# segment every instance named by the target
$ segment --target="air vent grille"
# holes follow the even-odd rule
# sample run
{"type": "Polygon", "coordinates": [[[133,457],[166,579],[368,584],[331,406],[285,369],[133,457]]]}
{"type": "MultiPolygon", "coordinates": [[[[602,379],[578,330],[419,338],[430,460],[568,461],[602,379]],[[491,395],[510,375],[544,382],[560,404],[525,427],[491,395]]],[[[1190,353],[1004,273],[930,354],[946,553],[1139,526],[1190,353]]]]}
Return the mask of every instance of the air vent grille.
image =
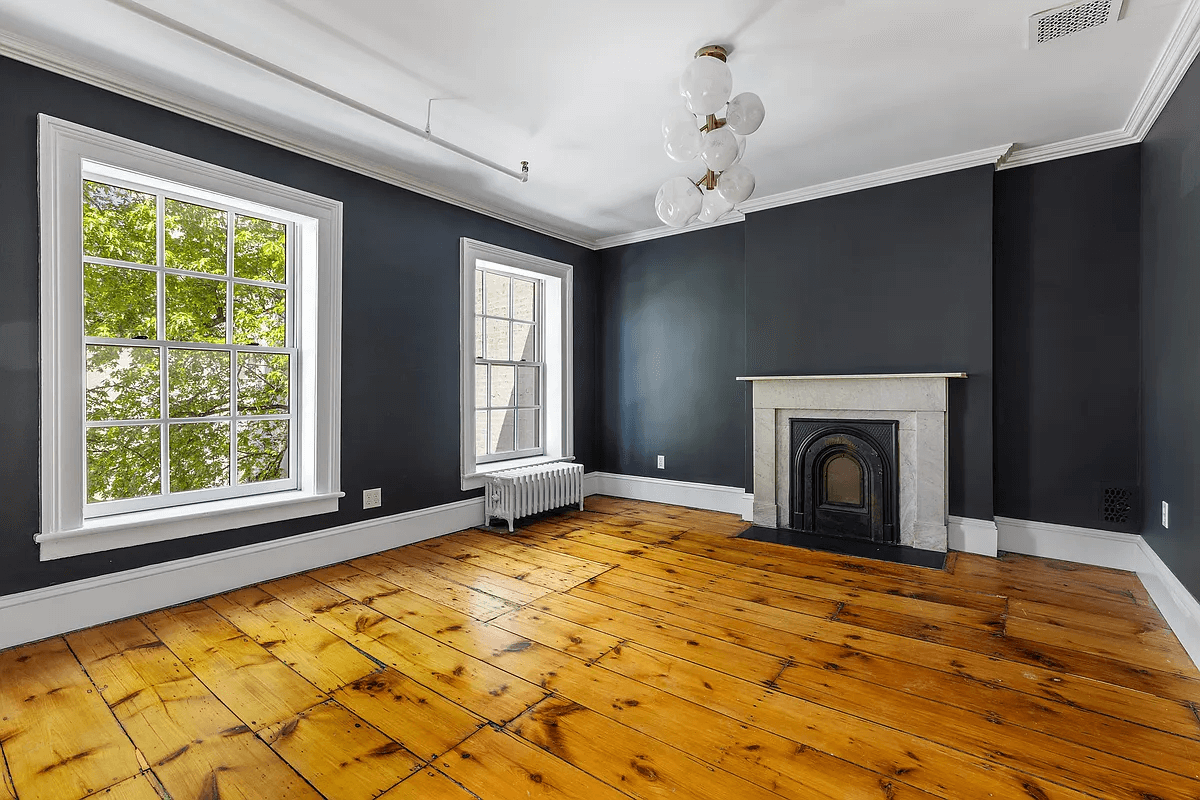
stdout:
{"type": "Polygon", "coordinates": [[[1122,0],[1086,0],[1034,14],[1030,19],[1030,46],[1042,45],[1057,39],[1117,20],[1121,11],[1122,0]]]}
{"type": "Polygon", "coordinates": [[[1126,524],[1130,522],[1133,509],[1133,494],[1129,489],[1111,487],[1103,489],[1102,496],[1102,517],[1105,522],[1120,524],[1126,524]]]}

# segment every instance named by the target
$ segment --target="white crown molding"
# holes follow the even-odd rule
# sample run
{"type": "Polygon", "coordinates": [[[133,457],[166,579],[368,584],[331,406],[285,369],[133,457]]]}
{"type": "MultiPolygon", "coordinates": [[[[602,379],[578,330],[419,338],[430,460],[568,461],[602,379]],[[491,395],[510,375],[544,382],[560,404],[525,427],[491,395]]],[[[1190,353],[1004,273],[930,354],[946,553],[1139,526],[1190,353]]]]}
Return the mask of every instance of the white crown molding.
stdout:
{"type": "Polygon", "coordinates": [[[677,228],[663,226],[630,233],[603,237],[594,242],[593,248],[599,250],[645,241],[668,237],[683,233],[689,233],[745,221],[745,214],[736,211],[728,214],[715,222],[695,227],[677,228]]]}
{"type": "Polygon", "coordinates": [[[1013,148],[1012,143],[931,160],[824,183],[751,200],[742,204],[740,209],[744,214],[867,189],[946,173],[976,166],[995,165],[1006,158],[1013,148]]]}
{"type": "Polygon", "coordinates": [[[1061,159],[1136,143],[1138,140],[1124,130],[1117,130],[1079,137],[1049,144],[1015,148],[1013,153],[1002,163],[997,166],[998,170],[1010,169],[1048,161],[1061,159]]]}
{"type": "Polygon", "coordinates": [[[135,76],[0,30],[0,53],[22,61],[143,102],[475,212],[593,250],[597,250],[661,238],[743,221],[747,213],[990,163],[1003,170],[1138,143],[1145,138],[1200,50],[1200,0],[1189,0],[1123,128],[1042,145],[1024,146],[1019,144],[970,152],[780,193],[750,201],[739,212],[709,226],[678,229],[663,226],[595,239],[580,237],[536,219],[479,202],[357,154],[333,148],[296,133],[280,130],[264,123],[163,88],[135,76]]]}
{"type": "Polygon", "coordinates": [[[1190,0],[1136,103],[1124,130],[1137,142],[1144,140],[1150,130],[1200,51],[1200,0],[1190,0]]]}
{"type": "Polygon", "coordinates": [[[945,173],[987,164],[995,165],[1004,160],[1014,148],[1009,144],[898,167],[849,178],[832,181],[751,200],[742,204],[738,213],[731,214],[717,222],[702,226],[679,228],[662,226],[632,233],[601,238],[594,243],[597,250],[703,230],[721,225],[744,221],[746,214],[763,210],[945,173]]]}
{"type": "MultiPolygon", "coordinates": [[[[1118,147],[1142,142],[1200,51],[1200,0],[1189,0],[1181,16],[1122,129],[1088,135],[1049,144],[1028,146],[1012,145],[995,155],[1001,148],[977,151],[777,194],[744,203],[740,210],[746,213],[927,176],[992,162],[999,171],[1118,147]]],[[[594,246],[601,249],[700,230],[700,227],[677,229],[660,227],[623,235],[601,238],[594,246]]]]}
{"type": "Polygon", "coordinates": [[[1167,44],[1156,63],[1123,128],[1054,143],[1018,148],[998,169],[1012,168],[1139,143],[1145,139],[1189,68],[1200,52],[1200,0],[1189,0],[1167,44]]]}
{"type": "Polygon", "coordinates": [[[183,93],[167,89],[135,76],[88,59],[53,48],[4,30],[0,30],[0,54],[47,70],[261,142],[329,164],[462,208],[590,249],[595,249],[594,241],[577,236],[538,220],[485,204],[458,194],[444,187],[422,180],[358,154],[331,147],[295,132],[278,129],[263,122],[216,106],[183,93]]]}

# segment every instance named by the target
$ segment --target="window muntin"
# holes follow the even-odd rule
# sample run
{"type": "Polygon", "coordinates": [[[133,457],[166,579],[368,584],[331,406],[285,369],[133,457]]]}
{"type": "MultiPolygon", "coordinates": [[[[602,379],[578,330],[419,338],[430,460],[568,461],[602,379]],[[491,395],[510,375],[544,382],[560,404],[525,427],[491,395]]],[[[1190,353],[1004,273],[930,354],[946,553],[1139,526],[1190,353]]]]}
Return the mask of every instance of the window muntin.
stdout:
{"type": "Polygon", "coordinates": [[[84,168],[82,189],[84,316],[84,517],[91,517],[297,488],[295,400],[298,354],[292,296],[295,224],[251,208],[90,173],[84,168]]]}
{"type": "Polygon", "coordinates": [[[544,281],[515,274],[501,265],[479,260],[474,269],[475,355],[475,453],[477,464],[544,454],[545,422],[542,399],[545,393],[544,332],[544,281]]]}

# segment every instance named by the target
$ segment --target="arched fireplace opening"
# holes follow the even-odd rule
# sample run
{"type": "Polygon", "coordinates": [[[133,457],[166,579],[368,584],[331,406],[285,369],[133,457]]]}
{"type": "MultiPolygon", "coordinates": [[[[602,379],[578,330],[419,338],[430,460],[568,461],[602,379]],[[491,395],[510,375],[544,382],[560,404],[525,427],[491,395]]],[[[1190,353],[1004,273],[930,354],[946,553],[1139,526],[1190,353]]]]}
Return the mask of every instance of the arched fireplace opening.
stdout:
{"type": "Polygon", "coordinates": [[[898,545],[900,540],[899,509],[899,485],[898,420],[791,419],[791,527],[802,532],[826,534],[898,545]]]}

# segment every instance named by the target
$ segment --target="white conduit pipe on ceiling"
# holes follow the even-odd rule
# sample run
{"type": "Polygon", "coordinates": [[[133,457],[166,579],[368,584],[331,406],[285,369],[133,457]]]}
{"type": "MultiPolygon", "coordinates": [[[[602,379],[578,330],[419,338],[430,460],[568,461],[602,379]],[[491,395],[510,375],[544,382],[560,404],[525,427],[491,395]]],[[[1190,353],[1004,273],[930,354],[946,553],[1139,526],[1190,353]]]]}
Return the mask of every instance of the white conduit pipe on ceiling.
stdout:
{"type": "Polygon", "coordinates": [[[412,135],[417,136],[445,149],[524,182],[528,180],[528,163],[523,161],[521,170],[511,169],[487,158],[476,154],[435,135],[362,103],[215,37],[131,0],[108,0],[112,3],[233,57],[257,67],[348,107],[352,108],[412,135]]]}

